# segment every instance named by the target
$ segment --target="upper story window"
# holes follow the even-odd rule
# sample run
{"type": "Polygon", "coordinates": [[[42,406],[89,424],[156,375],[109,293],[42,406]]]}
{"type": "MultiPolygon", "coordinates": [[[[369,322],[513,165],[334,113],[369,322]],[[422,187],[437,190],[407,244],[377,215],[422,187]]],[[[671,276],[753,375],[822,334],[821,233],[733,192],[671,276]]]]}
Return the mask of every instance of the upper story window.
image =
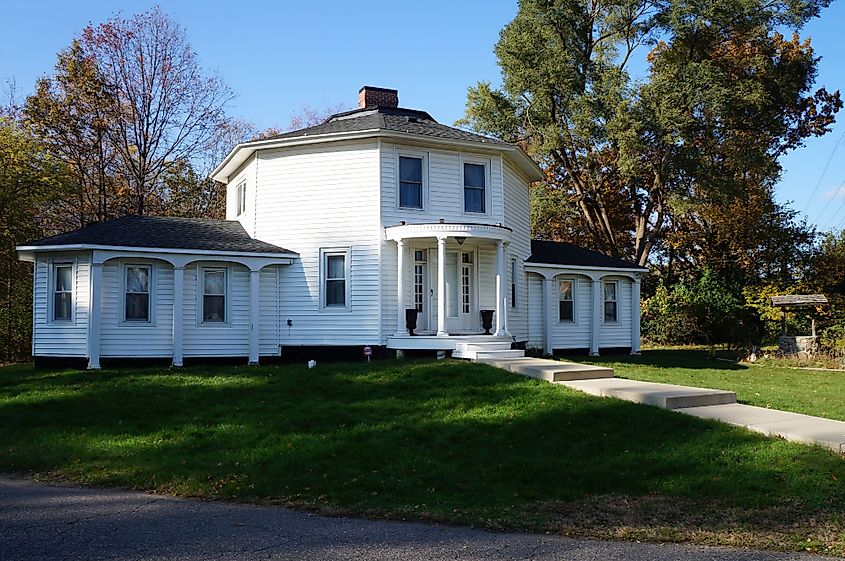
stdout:
{"type": "Polygon", "coordinates": [[[617,281],[606,281],[603,283],[604,289],[604,322],[617,322],[617,281]]]}
{"type": "Polygon", "coordinates": [[[423,209],[423,157],[399,156],[399,206],[404,208],[423,209]]]}
{"type": "Polygon", "coordinates": [[[323,277],[322,281],[323,287],[323,306],[327,308],[339,308],[347,306],[347,270],[348,252],[344,250],[339,251],[324,251],[322,257],[323,261],[322,265],[323,277]]]}
{"type": "Polygon", "coordinates": [[[574,322],[574,305],[575,283],[574,279],[561,279],[559,282],[559,321],[564,322],[574,322]]]}
{"type": "Polygon", "coordinates": [[[469,163],[463,163],[463,170],[464,196],[464,211],[470,213],[486,213],[486,169],[483,164],[469,163]]]}
{"type": "Polygon", "coordinates": [[[151,278],[151,266],[147,265],[126,265],[125,270],[124,318],[125,322],[149,322],[151,318],[150,294],[151,278]]]}
{"type": "Polygon", "coordinates": [[[237,185],[236,191],[237,201],[237,215],[239,216],[245,212],[246,208],[246,181],[242,181],[241,183],[237,185]]]}
{"type": "Polygon", "coordinates": [[[225,268],[202,268],[202,323],[224,323],[227,321],[226,304],[226,292],[227,285],[225,268]]]}
{"type": "Polygon", "coordinates": [[[53,265],[53,300],[52,321],[72,321],[73,267],[72,263],[58,263],[53,265]]]}

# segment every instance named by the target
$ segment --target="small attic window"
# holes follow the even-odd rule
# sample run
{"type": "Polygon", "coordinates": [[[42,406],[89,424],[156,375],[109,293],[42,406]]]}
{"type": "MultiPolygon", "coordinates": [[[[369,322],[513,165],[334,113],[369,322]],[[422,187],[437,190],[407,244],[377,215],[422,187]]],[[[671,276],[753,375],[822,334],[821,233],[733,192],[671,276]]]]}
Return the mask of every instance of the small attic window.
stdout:
{"type": "Polygon", "coordinates": [[[406,117],[408,123],[417,123],[418,121],[417,117],[407,116],[409,117],[406,117]]]}

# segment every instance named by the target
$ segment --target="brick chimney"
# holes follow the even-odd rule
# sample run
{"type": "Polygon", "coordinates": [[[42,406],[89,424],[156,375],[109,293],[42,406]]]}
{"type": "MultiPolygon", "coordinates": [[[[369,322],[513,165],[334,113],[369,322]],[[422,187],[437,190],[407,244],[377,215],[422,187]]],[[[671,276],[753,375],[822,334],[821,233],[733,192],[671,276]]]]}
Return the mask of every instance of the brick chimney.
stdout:
{"type": "Polygon", "coordinates": [[[377,106],[394,108],[398,108],[398,90],[382,88],[370,86],[364,86],[359,90],[358,103],[359,108],[375,107],[377,106]]]}

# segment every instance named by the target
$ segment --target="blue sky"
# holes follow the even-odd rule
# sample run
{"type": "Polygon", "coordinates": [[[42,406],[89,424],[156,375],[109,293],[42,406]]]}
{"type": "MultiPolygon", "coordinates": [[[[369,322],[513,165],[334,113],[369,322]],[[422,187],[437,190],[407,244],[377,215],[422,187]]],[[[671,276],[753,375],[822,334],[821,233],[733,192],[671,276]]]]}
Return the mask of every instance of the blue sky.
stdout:
{"type": "MultiPolygon", "coordinates": [[[[306,104],[316,108],[355,104],[358,89],[365,84],[399,89],[401,106],[427,110],[442,123],[451,123],[463,115],[467,87],[481,80],[498,81],[500,75],[492,50],[500,30],[516,13],[516,0],[430,0],[425,2],[369,1],[329,1],[207,2],[184,0],[165,2],[137,0],[119,2],[78,0],[42,2],[17,0],[4,7],[4,31],[0,36],[0,80],[14,80],[18,99],[31,93],[35,79],[51,71],[56,56],[88,22],[100,23],[119,10],[126,15],[151,8],[158,3],[188,29],[190,39],[204,66],[218,71],[238,95],[231,112],[253,122],[261,128],[285,124],[306,104]]],[[[824,229],[845,227],[845,111],[841,112],[833,132],[820,139],[814,139],[782,160],[785,172],[776,192],[779,201],[794,201],[793,208],[806,213],[810,221],[824,229]]],[[[845,26],[845,3],[835,3],[801,33],[810,36],[820,60],[818,84],[832,89],[845,89],[845,60],[842,37],[845,26]]]]}

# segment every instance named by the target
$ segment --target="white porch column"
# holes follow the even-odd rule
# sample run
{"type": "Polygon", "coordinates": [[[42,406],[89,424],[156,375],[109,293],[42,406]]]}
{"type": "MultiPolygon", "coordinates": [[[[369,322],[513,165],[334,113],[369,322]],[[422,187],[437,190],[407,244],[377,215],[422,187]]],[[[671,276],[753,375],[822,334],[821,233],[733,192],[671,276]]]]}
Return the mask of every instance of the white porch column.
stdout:
{"type": "Polygon", "coordinates": [[[100,369],[100,352],[101,318],[102,263],[91,262],[88,319],[88,369],[100,369]]]}
{"type": "Polygon", "coordinates": [[[590,353],[591,356],[599,356],[599,339],[600,327],[602,322],[603,312],[603,289],[601,277],[592,277],[592,295],[593,297],[590,353]]]}
{"type": "Polygon", "coordinates": [[[446,249],[446,236],[437,235],[438,253],[437,288],[438,305],[437,330],[437,336],[449,336],[446,327],[446,280],[445,271],[446,249]]]}
{"type": "Polygon", "coordinates": [[[641,349],[641,310],[640,306],[641,294],[640,279],[639,275],[635,275],[632,284],[632,314],[631,337],[631,354],[639,354],[641,349]]]}
{"type": "Polygon", "coordinates": [[[397,242],[397,319],[396,336],[409,335],[409,331],[406,327],[404,312],[405,308],[405,262],[405,245],[404,240],[400,239],[397,242]]]}
{"type": "Polygon", "coordinates": [[[250,270],[250,321],[249,344],[249,356],[248,361],[250,365],[259,365],[259,339],[260,317],[260,269],[258,270],[250,270]]]}
{"type": "Polygon", "coordinates": [[[184,281],[184,267],[177,265],[174,269],[174,285],[172,323],[172,366],[179,367],[183,365],[183,303],[184,281]]]}
{"type": "Polygon", "coordinates": [[[544,326],[543,338],[544,350],[544,354],[550,355],[553,354],[553,346],[552,339],[553,329],[555,324],[554,319],[555,309],[557,300],[555,297],[555,279],[544,277],[543,282],[544,326]]]}
{"type": "Polygon", "coordinates": [[[505,274],[504,242],[501,240],[496,241],[496,264],[497,268],[496,279],[496,302],[495,309],[496,325],[495,336],[506,336],[506,328],[504,315],[505,301],[506,297],[503,285],[505,274]]]}

